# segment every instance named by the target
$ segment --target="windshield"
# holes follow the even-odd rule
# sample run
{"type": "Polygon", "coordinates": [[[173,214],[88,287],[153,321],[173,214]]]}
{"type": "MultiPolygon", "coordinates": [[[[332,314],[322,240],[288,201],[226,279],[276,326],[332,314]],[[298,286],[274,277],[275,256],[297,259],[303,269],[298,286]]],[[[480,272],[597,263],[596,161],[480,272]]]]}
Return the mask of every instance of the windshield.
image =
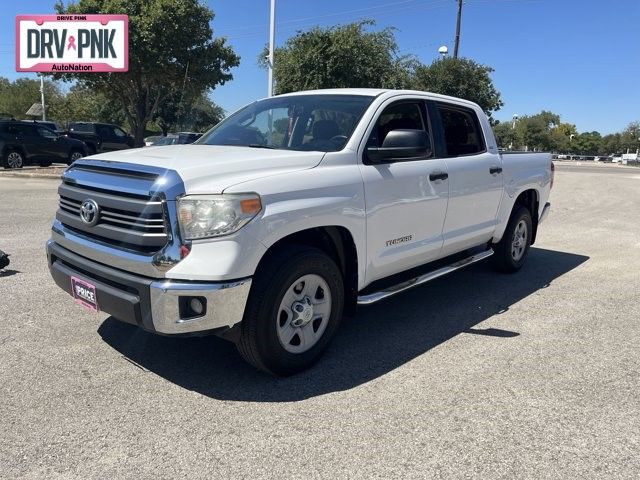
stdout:
{"type": "Polygon", "coordinates": [[[240,110],[211,129],[195,142],[196,144],[242,146],[290,150],[331,152],[342,150],[365,111],[372,101],[374,97],[357,95],[309,95],[274,97],[255,102],[240,110]]]}

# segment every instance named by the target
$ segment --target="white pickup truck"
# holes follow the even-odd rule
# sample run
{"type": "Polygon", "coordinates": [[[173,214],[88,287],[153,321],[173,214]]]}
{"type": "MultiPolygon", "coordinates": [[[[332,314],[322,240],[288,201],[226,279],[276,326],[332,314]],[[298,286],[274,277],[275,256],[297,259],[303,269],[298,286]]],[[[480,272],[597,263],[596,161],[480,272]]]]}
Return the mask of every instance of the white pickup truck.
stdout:
{"type": "Polygon", "coordinates": [[[288,375],[306,368],[318,359],[334,335],[344,315],[352,315],[358,305],[373,303],[490,256],[500,271],[515,272],[523,265],[540,223],[547,216],[554,169],[549,153],[499,153],[488,119],[475,103],[425,92],[367,89],[337,89],[286,94],[254,102],[225,119],[192,145],[155,147],[100,154],[77,161],[65,171],[59,190],[59,205],[47,249],[50,271],[56,283],[87,309],[104,312],[151,332],[170,335],[199,335],[213,333],[235,342],[241,355],[254,366],[276,375],[288,375]]]}

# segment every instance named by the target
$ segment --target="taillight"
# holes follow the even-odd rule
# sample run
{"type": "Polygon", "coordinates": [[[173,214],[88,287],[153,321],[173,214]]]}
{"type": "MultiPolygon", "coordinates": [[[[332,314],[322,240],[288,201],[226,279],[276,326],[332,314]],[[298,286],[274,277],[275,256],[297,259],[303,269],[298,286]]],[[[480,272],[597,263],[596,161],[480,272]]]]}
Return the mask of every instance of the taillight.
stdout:
{"type": "Polygon", "coordinates": [[[555,175],[555,166],[552,160],[551,162],[551,176],[550,189],[553,187],[555,175]]]}

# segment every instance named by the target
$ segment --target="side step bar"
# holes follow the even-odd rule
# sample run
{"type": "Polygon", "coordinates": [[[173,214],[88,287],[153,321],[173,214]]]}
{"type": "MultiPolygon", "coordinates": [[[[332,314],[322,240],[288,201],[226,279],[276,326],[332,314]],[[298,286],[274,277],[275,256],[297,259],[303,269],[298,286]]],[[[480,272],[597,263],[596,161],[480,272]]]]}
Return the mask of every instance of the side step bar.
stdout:
{"type": "Polygon", "coordinates": [[[494,251],[491,249],[481,252],[430,272],[380,291],[365,295],[358,296],[357,301],[357,305],[366,305],[374,303],[409,289],[423,284],[452,272],[482,260],[493,255],[494,251]]]}

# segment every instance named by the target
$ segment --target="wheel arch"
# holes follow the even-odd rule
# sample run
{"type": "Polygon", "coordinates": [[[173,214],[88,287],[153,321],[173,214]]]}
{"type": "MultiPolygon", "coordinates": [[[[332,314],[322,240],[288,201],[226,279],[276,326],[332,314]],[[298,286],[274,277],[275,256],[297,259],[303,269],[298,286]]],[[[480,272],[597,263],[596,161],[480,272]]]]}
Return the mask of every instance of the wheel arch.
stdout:
{"type": "MultiPolygon", "coordinates": [[[[514,196],[515,200],[504,205],[505,209],[501,209],[501,213],[499,219],[499,227],[493,237],[492,243],[496,243],[501,240],[510,218],[516,208],[523,206],[527,208],[531,214],[533,226],[532,238],[531,245],[535,242],[537,233],[538,223],[539,209],[541,194],[537,188],[529,187],[524,189],[514,196]]],[[[509,200],[514,197],[507,197],[509,200]]]]}
{"type": "Polygon", "coordinates": [[[291,233],[279,239],[269,246],[257,265],[256,271],[260,269],[266,260],[277,251],[285,249],[290,245],[303,245],[319,249],[332,258],[340,269],[343,275],[345,290],[345,307],[344,311],[347,316],[355,314],[358,286],[358,253],[354,237],[347,227],[336,225],[326,225],[313,227],[291,233]]]}
{"type": "Polygon", "coordinates": [[[511,211],[511,215],[517,206],[523,206],[527,208],[531,214],[533,230],[532,232],[531,245],[535,244],[538,226],[538,217],[540,193],[535,188],[531,188],[523,191],[519,194],[515,201],[511,211]]]}

